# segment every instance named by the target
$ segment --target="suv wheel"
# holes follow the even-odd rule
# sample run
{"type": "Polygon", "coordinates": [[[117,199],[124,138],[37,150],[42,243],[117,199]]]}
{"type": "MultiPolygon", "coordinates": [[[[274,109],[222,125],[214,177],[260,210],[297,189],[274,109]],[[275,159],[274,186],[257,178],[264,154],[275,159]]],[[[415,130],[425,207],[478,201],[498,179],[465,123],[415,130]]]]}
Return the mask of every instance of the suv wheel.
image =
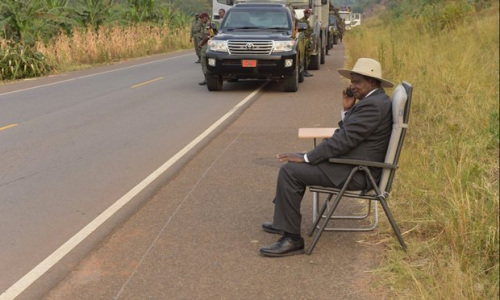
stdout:
{"type": "Polygon", "coordinates": [[[209,91],[221,91],[222,89],[223,83],[222,76],[219,76],[207,74],[207,87],[209,91]]]}
{"type": "Polygon", "coordinates": [[[322,47],[320,53],[320,62],[321,64],[325,64],[326,54],[326,52],[325,54],[326,50],[325,48],[327,47],[322,47]]]}
{"type": "Polygon", "coordinates": [[[319,42],[316,50],[317,55],[311,55],[309,64],[308,69],[313,70],[319,70],[320,68],[320,63],[321,49],[319,44],[319,42]]]}
{"type": "Polygon", "coordinates": [[[287,92],[295,92],[298,90],[299,80],[299,70],[297,62],[295,65],[295,69],[292,75],[284,79],[284,91],[287,92]]]}

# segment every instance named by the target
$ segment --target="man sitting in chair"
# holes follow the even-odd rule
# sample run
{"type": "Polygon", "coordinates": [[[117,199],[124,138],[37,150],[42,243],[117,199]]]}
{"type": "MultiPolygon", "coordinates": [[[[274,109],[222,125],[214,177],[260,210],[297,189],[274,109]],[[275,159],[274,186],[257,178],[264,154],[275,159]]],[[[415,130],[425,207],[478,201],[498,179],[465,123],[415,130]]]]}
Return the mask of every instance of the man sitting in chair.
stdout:
{"type": "MultiPolygon", "coordinates": [[[[330,163],[328,158],[343,158],[358,159],[383,162],[385,157],[392,130],[392,104],[390,98],[385,92],[383,87],[394,87],[391,82],[382,78],[381,64],[377,61],[367,58],[359,58],[352,70],[344,69],[338,69],[339,74],[351,80],[350,86],[342,92],[342,101],[343,105],[342,118],[334,135],[321,143],[307,154],[287,153],[276,155],[279,160],[287,163],[280,168],[277,181],[276,194],[273,201],[275,205],[273,223],[262,223],[262,229],[266,232],[283,235],[277,242],[270,246],[259,249],[260,255],[278,257],[304,253],[304,241],[301,235],[301,220],[300,205],[307,186],[314,185],[339,188],[347,178],[353,166],[330,163]]],[[[347,188],[351,190],[367,190],[372,187],[361,172],[357,172],[347,188]]],[[[380,181],[381,169],[371,170],[375,180],[380,181]]]]}

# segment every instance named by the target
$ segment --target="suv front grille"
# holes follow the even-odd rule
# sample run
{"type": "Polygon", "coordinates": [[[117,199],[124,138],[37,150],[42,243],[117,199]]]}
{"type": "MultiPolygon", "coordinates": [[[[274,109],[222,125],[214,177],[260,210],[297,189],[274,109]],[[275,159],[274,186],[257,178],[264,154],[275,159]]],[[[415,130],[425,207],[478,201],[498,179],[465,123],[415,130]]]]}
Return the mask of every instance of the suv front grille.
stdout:
{"type": "Polygon", "coordinates": [[[255,41],[241,41],[229,40],[228,42],[229,54],[243,54],[264,55],[270,55],[273,47],[273,41],[261,41],[263,40],[255,41]]]}

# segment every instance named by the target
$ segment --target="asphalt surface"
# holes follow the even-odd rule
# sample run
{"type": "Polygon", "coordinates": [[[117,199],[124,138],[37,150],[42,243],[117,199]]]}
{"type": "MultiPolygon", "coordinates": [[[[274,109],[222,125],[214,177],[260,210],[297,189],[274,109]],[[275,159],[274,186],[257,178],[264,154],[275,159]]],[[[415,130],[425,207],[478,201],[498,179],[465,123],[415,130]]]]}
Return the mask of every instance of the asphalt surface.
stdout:
{"type": "MultiPolygon", "coordinates": [[[[261,231],[261,223],[271,220],[273,213],[273,199],[277,173],[281,163],[274,158],[277,153],[285,152],[306,151],[312,147],[312,141],[297,139],[297,129],[301,127],[335,127],[339,119],[340,93],[347,83],[335,70],[345,65],[343,45],[336,45],[324,65],[302,84],[297,93],[283,93],[279,85],[268,85],[251,106],[236,120],[218,135],[193,158],[129,219],[116,229],[62,281],[46,295],[44,299],[378,299],[384,296],[371,290],[372,283],[376,280],[372,272],[381,262],[382,246],[368,242],[370,235],[365,233],[324,233],[311,256],[301,255],[282,258],[266,258],[258,255],[258,248],[274,243],[278,237],[261,231]]],[[[312,239],[305,234],[312,222],[312,195],[307,191],[302,205],[303,221],[302,230],[307,246],[312,239]]],[[[28,299],[28,294],[20,297],[28,299]]]]}
{"type": "MultiPolygon", "coordinates": [[[[112,228],[129,216],[108,218],[113,213],[103,213],[121,198],[130,207],[141,204],[152,196],[144,194],[123,197],[167,161],[177,154],[235,106],[262,82],[226,83],[224,93],[207,93],[207,88],[197,84],[201,79],[200,65],[194,63],[192,51],[183,51],[84,70],[0,85],[0,270],[10,270],[6,272],[0,271],[0,300],[15,298],[13,291],[34,280],[41,269],[52,268],[58,257],[66,254],[71,246],[73,255],[81,246],[91,248],[88,237],[96,227],[106,236],[104,226],[87,226],[98,217],[112,228]],[[73,238],[78,232],[85,242],[80,244],[73,238]]],[[[154,191],[166,181],[155,177],[150,183],[140,184],[154,191]]],[[[211,138],[207,137],[185,152],[195,153],[211,138]]],[[[182,167],[182,162],[177,161],[169,166],[168,171],[173,173],[176,166],[182,167]]],[[[86,253],[81,252],[73,261],[78,262],[86,253]]],[[[39,282],[53,282],[44,277],[39,282]]]]}

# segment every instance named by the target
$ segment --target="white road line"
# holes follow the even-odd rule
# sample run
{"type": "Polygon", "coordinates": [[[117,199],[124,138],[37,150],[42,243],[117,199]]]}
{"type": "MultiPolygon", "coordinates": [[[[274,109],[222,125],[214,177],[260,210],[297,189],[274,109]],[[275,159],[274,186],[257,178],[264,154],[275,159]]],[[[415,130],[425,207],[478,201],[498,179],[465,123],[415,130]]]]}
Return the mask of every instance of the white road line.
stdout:
{"type": "Polygon", "coordinates": [[[31,90],[48,86],[56,85],[62,83],[68,82],[76,80],[95,76],[110,73],[137,67],[160,62],[169,60],[189,55],[193,55],[191,54],[187,54],[183,55],[177,56],[158,60],[152,61],[146,63],[138,64],[130,66],[112,70],[100,72],[74,78],[64,80],[46,84],[18,90],[4,93],[0,95],[1,96],[12,94],[25,91],[31,90]]]}
{"type": "Polygon", "coordinates": [[[176,162],[193,148],[231,116],[241,107],[251,100],[267,83],[267,81],[254,91],[213,124],[207,129],[177,153],[156,170],[148,176],[92,221],[51,254],[49,256],[0,295],[0,300],[13,300],[71,251],[80,243],[130,201],[150,184],[166,171],[176,162]]]}

